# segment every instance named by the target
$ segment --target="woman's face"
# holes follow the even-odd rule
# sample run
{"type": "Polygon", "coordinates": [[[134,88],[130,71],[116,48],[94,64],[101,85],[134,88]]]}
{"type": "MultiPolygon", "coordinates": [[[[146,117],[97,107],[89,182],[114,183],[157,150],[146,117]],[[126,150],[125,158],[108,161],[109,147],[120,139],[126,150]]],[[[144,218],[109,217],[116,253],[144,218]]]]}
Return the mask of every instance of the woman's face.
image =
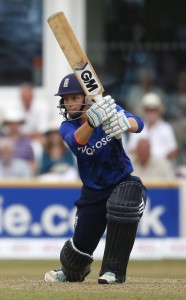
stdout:
{"type": "Polygon", "coordinates": [[[63,97],[64,101],[64,105],[68,113],[72,118],[73,116],[73,115],[80,111],[80,110],[82,106],[83,103],[84,105],[84,95],[82,94],[70,94],[68,95],[64,95],[63,97]]]}

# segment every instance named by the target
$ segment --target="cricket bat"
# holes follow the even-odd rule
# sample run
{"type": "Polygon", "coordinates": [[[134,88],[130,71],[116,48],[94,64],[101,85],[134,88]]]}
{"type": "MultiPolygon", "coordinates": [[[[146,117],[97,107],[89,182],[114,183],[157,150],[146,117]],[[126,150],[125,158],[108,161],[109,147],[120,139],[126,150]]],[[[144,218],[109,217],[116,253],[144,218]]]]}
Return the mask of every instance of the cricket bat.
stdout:
{"type": "Polygon", "coordinates": [[[86,95],[90,99],[94,99],[95,101],[99,100],[102,96],[104,89],[91,64],[87,56],[82,48],[65,15],[64,12],[59,12],[54,14],[48,18],[48,22],[58,43],[67,59],[76,76],[86,95]]]}

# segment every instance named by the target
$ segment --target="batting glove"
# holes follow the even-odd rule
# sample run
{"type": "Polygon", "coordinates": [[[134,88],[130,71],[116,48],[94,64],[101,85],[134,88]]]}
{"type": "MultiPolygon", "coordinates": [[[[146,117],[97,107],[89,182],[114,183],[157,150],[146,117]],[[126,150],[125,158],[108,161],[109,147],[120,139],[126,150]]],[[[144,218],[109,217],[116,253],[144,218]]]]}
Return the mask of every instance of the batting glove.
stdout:
{"type": "Polygon", "coordinates": [[[89,108],[86,112],[87,116],[88,116],[88,122],[91,127],[95,128],[102,124],[105,121],[109,119],[117,112],[115,108],[116,108],[116,105],[114,99],[111,98],[111,96],[105,96],[105,97],[99,100],[89,108]]]}
{"type": "Polygon", "coordinates": [[[103,124],[103,129],[105,132],[105,133],[110,135],[110,137],[114,137],[118,138],[122,133],[128,130],[131,126],[123,110],[114,114],[110,119],[105,121],[103,124]]]}

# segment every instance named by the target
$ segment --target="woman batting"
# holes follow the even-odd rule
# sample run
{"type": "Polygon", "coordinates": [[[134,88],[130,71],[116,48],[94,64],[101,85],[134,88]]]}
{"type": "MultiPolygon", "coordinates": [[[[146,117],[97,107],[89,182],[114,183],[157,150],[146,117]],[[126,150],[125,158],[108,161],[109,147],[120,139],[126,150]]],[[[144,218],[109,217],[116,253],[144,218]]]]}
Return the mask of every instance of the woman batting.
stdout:
{"type": "Polygon", "coordinates": [[[131,162],[124,149],[121,136],[126,131],[138,133],[143,129],[143,121],[138,117],[123,109],[115,103],[111,96],[105,96],[95,103],[94,101],[87,101],[84,93],[74,73],[64,77],[61,81],[57,95],[61,97],[59,104],[59,108],[65,119],[62,123],[60,129],[60,133],[62,137],[76,157],[79,173],[83,184],[82,186],[80,199],[75,202],[77,209],[77,223],[75,227],[74,234],[72,238],[66,241],[60,252],[60,256],[61,268],[52,270],[46,273],[44,279],[47,282],[63,282],[67,281],[74,282],[78,281],[82,282],[91,270],[90,266],[93,261],[93,254],[106,228],[107,228],[105,248],[100,272],[98,280],[98,284],[106,284],[121,283],[125,282],[127,267],[130,255],[136,236],[137,227],[144,210],[146,199],[146,189],[139,178],[131,175],[133,168],[131,162]]]}

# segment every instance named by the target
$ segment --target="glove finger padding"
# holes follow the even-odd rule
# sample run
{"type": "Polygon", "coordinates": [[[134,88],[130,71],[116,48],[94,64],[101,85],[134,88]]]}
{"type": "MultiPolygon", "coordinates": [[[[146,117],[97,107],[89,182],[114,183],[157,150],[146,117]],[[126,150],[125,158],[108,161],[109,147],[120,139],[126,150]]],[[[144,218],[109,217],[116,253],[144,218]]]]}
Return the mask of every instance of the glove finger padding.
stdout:
{"type": "Polygon", "coordinates": [[[118,136],[124,132],[123,130],[119,129],[119,130],[109,133],[110,138],[111,137],[115,137],[118,136]]]}
{"type": "Polygon", "coordinates": [[[128,117],[126,117],[124,112],[120,111],[118,114],[118,122],[121,129],[124,127],[128,128],[125,130],[123,131],[125,131],[130,128],[131,128],[131,126],[127,118],[128,117]]]}
{"type": "Polygon", "coordinates": [[[103,124],[103,129],[104,131],[110,129],[111,129],[118,124],[118,115],[117,110],[115,114],[113,114],[113,115],[110,119],[106,120],[103,124]]]}
{"type": "Polygon", "coordinates": [[[108,119],[108,123],[107,121],[103,126],[103,130],[105,131],[110,130],[112,131],[115,126],[118,125],[118,120],[117,120],[111,123],[108,119]]]}
{"type": "Polygon", "coordinates": [[[110,134],[111,137],[115,136],[124,132],[130,128],[131,127],[129,122],[128,121],[127,117],[125,116],[124,111],[120,111],[108,120],[103,124],[103,130],[104,130],[106,134],[110,134]]]}
{"type": "Polygon", "coordinates": [[[115,106],[117,105],[113,104],[112,105],[106,108],[102,108],[104,109],[106,114],[111,113],[109,112],[113,112],[113,116],[115,112],[116,113],[117,112],[115,108],[117,107],[115,106]]]}
{"type": "Polygon", "coordinates": [[[102,100],[106,103],[104,104],[108,103],[107,104],[111,103],[115,103],[115,100],[109,95],[102,98],[102,100]]]}
{"type": "Polygon", "coordinates": [[[113,116],[113,114],[115,114],[117,112],[116,109],[112,109],[112,111],[106,113],[106,117],[105,115],[102,119],[102,123],[103,122],[107,120],[113,116]]]}
{"type": "Polygon", "coordinates": [[[114,101],[115,103],[115,101],[112,97],[108,95],[109,96],[106,96],[102,98],[95,102],[97,103],[101,102],[108,103],[112,101],[114,101]]]}
{"type": "Polygon", "coordinates": [[[100,100],[95,103],[90,107],[93,109],[97,109],[99,107],[105,109],[114,105],[115,108],[116,106],[114,99],[112,99],[108,102],[106,102],[105,103],[104,98],[100,100]]]}
{"type": "Polygon", "coordinates": [[[100,107],[104,109],[106,109],[110,107],[114,107],[115,109],[116,106],[115,101],[112,99],[111,101],[106,103],[101,101],[96,103],[98,107],[100,107]]]}
{"type": "Polygon", "coordinates": [[[108,102],[113,98],[109,95],[104,96],[103,98],[105,102],[108,102]]]}
{"type": "Polygon", "coordinates": [[[88,120],[91,126],[95,128],[99,126],[101,124],[106,120],[111,118],[115,113],[116,115],[116,105],[114,99],[111,98],[111,96],[106,96],[106,97],[93,104],[87,111],[86,113],[88,117],[88,120]]]}

